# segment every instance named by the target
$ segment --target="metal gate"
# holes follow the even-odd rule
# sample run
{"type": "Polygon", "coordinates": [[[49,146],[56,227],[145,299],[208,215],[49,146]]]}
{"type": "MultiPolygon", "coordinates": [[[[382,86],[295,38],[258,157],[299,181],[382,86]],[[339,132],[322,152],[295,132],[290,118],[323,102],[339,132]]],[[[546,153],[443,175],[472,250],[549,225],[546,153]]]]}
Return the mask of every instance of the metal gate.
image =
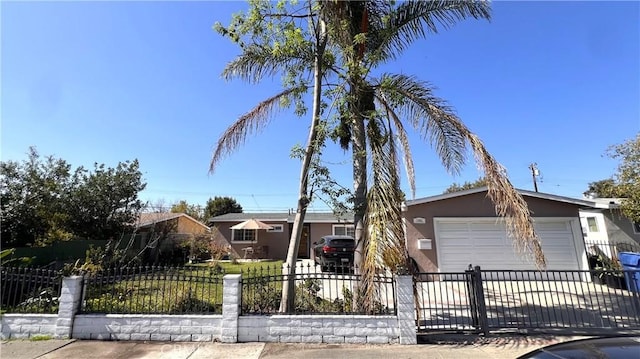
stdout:
{"type": "Polygon", "coordinates": [[[440,331],[470,331],[487,333],[492,330],[509,329],[551,329],[555,330],[605,332],[628,330],[640,330],[640,293],[627,287],[625,280],[640,274],[636,271],[485,271],[477,266],[464,272],[454,273],[422,273],[418,275],[419,305],[417,309],[417,332],[440,331]]]}

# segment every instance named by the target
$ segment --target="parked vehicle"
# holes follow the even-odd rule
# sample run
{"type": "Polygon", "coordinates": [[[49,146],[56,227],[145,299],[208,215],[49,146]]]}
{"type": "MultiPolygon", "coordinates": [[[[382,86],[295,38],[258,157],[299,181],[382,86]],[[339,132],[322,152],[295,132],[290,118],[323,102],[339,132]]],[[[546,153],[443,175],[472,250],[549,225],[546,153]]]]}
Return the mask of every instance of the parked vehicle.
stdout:
{"type": "Polygon", "coordinates": [[[539,349],[519,357],[518,359],[547,359],[580,358],[590,358],[635,359],[640,357],[640,337],[635,337],[611,337],[593,338],[571,341],[548,346],[539,349]]]}
{"type": "Polygon", "coordinates": [[[332,268],[346,267],[349,268],[353,265],[354,261],[355,241],[353,237],[344,235],[330,235],[324,236],[317,242],[314,242],[312,247],[314,254],[314,258],[315,264],[321,266],[322,271],[332,268]]]}

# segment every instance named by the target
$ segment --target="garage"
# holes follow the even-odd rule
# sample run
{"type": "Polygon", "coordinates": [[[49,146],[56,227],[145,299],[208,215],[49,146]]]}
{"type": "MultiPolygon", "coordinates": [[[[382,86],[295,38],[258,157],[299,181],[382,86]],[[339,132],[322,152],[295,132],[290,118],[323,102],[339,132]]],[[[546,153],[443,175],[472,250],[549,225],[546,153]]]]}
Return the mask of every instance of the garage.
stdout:
{"type": "MultiPolygon", "coordinates": [[[[533,259],[521,256],[515,251],[512,239],[507,236],[504,220],[496,215],[495,205],[488,196],[486,187],[478,188],[406,201],[403,209],[406,243],[409,254],[421,272],[458,272],[466,270],[470,264],[477,265],[486,270],[536,270],[533,259]]],[[[546,193],[521,190],[517,190],[526,202],[535,224],[536,233],[541,240],[548,270],[587,270],[588,266],[579,216],[579,209],[590,208],[594,204],[590,201],[546,193]]]]}
{"type": "MultiPolygon", "coordinates": [[[[496,218],[434,218],[434,224],[440,272],[459,272],[467,268],[469,264],[478,265],[487,270],[536,270],[534,262],[519,255],[515,250],[512,239],[507,236],[506,229],[503,221],[496,218]]],[[[581,234],[574,235],[574,219],[566,218],[536,218],[535,223],[536,231],[541,240],[548,268],[556,270],[581,270],[580,259],[577,254],[581,249],[581,234]]]]}

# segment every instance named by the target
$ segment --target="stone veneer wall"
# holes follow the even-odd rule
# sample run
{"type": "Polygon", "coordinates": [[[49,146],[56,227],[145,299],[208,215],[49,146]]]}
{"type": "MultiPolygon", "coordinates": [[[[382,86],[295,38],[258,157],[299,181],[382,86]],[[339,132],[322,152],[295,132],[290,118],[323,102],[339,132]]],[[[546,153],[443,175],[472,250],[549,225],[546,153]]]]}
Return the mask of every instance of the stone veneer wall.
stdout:
{"type": "Polygon", "coordinates": [[[19,339],[27,339],[37,335],[54,336],[56,331],[56,322],[58,318],[57,314],[17,314],[9,313],[7,314],[2,314],[1,319],[0,338],[3,340],[12,338],[19,339]]]}
{"type": "Polygon", "coordinates": [[[2,315],[1,339],[18,338],[28,338],[34,335],[50,335],[60,338],[69,337],[81,339],[114,340],[166,341],[218,341],[230,343],[239,342],[331,343],[356,343],[385,344],[389,343],[416,344],[415,310],[413,298],[412,279],[409,275],[396,278],[396,301],[397,315],[390,316],[336,315],[282,315],[240,316],[241,294],[241,275],[225,275],[224,280],[223,315],[153,315],[131,314],[76,314],[80,302],[82,281],[80,277],[64,278],[58,315],[8,314],[2,315]]]}
{"type": "Polygon", "coordinates": [[[323,343],[384,344],[399,342],[399,331],[397,318],[393,316],[325,315],[273,315],[269,316],[244,316],[239,318],[238,337],[238,342],[272,342],[295,343],[323,343]]]}
{"type": "Polygon", "coordinates": [[[218,315],[144,315],[122,314],[88,314],[76,316],[72,337],[79,339],[108,340],[169,341],[220,341],[222,316],[218,315]]]}

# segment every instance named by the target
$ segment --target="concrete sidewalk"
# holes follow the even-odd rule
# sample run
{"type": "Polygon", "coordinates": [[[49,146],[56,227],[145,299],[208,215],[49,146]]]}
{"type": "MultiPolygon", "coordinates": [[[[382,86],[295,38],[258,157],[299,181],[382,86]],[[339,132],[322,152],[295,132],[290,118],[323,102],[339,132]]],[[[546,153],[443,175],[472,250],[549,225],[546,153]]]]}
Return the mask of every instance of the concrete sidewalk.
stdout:
{"type": "Polygon", "coordinates": [[[211,359],[226,358],[249,359],[283,359],[287,358],[328,359],[392,358],[396,359],[423,358],[455,359],[468,358],[513,358],[543,346],[577,338],[573,337],[534,337],[512,336],[490,338],[473,337],[444,344],[421,344],[412,346],[390,345],[305,344],[263,343],[239,343],[235,344],[209,343],[106,341],[72,340],[49,340],[37,341],[21,340],[3,341],[0,347],[0,359],[131,359],[135,358],[162,359],[211,359]]]}

